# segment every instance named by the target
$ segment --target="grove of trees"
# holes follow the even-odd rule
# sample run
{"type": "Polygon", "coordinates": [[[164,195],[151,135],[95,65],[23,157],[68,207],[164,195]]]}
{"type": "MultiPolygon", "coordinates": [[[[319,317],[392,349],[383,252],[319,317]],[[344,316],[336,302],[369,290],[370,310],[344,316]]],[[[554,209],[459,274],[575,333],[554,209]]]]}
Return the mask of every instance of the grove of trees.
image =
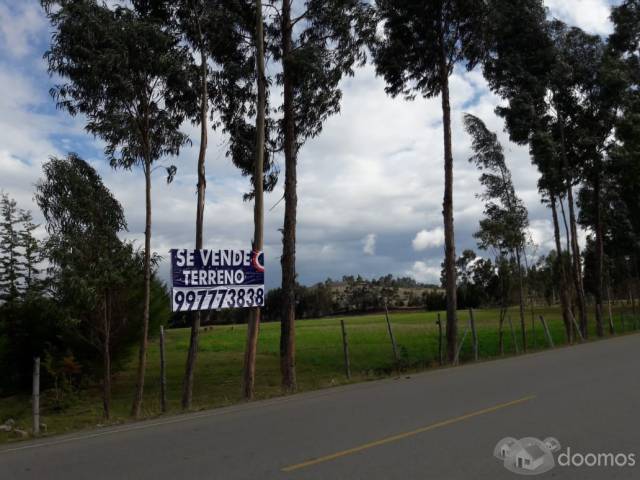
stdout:
{"type": "MultiPolygon", "coordinates": [[[[167,292],[154,273],[158,259],[152,249],[152,187],[159,171],[169,183],[181,170],[172,163],[190,142],[197,142],[194,247],[204,248],[208,134],[216,128],[226,136],[226,156],[250,181],[244,200],[254,202],[253,250],[264,249],[264,196],[283,176],[282,286],[268,295],[266,308],[233,313],[203,312],[180,319],[191,331],[182,392],[182,409],[191,409],[201,322],[231,318],[248,322],[242,388],[244,398],[253,398],[260,319],[280,320],[280,366],[283,392],[296,391],[295,322],[301,316],[322,316],[340,309],[329,282],[311,287],[299,286],[296,268],[296,236],[299,190],[297,180],[306,141],[321,135],[326,119],[340,112],[343,79],[371,60],[391,97],[441,98],[443,142],[443,202],[444,250],[441,281],[445,293],[433,292],[412,300],[416,306],[446,310],[446,354],[452,362],[459,342],[457,309],[491,305],[500,307],[502,321],[509,305],[518,304],[523,348],[527,348],[526,310],[536,302],[560,303],[568,342],[587,337],[591,323],[599,337],[606,333],[606,302],[618,298],[638,299],[640,280],[640,0],[624,0],[611,8],[612,35],[596,36],[551,17],[542,0],[273,0],[132,0],[120,3],[95,0],[40,0],[54,33],[44,59],[54,80],[50,93],[57,107],[78,118],[104,146],[104,161],[116,169],[141,170],[140,199],[145,205],[144,245],[140,247],[120,239],[127,228],[124,211],[89,163],[73,153],[46,162],[34,196],[44,218],[47,239],[37,240],[32,215],[2,193],[0,232],[0,361],[10,374],[0,379],[2,392],[25,388],[33,355],[45,357],[52,383],[101,379],[105,417],[109,418],[111,379],[137,344],[137,380],[130,413],[136,418],[142,414],[148,339],[158,325],[169,321],[167,292]],[[478,169],[484,212],[474,236],[483,257],[470,249],[456,255],[454,219],[454,152],[458,143],[452,131],[450,77],[461,69],[480,71],[501,103],[495,108],[511,141],[528,147],[530,159],[541,175],[538,186],[541,201],[548,207],[555,249],[538,257],[532,244],[527,208],[517,193],[511,173],[514,165],[497,137],[477,115],[465,114],[463,121],[473,149],[470,162],[478,169]],[[189,121],[200,128],[198,138],[189,138],[184,127],[189,121]],[[587,233],[586,247],[580,249],[579,226],[587,233]],[[587,304],[595,304],[593,320],[587,304]]],[[[372,281],[347,277],[344,305],[360,311],[381,308],[381,299],[393,299],[403,281],[386,276],[372,281]]]]}

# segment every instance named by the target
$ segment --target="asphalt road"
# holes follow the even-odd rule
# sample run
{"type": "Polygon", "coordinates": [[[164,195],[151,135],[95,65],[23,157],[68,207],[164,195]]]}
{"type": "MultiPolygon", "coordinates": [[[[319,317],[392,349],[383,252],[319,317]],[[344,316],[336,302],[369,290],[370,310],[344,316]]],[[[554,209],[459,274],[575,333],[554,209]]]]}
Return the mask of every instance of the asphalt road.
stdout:
{"type": "Polygon", "coordinates": [[[145,422],[80,435],[57,437],[0,448],[0,480],[28,479],[138,479],[349,479],[518,479],[493,456],[494,445],[503,437],[555,437],[573,453],[635,453],[636,467],[556,467],[538,478],[605,479],[640,479],[640,334],[628,336],[540,353],[387,380],[366,383],[227,408],[145,422]]]}

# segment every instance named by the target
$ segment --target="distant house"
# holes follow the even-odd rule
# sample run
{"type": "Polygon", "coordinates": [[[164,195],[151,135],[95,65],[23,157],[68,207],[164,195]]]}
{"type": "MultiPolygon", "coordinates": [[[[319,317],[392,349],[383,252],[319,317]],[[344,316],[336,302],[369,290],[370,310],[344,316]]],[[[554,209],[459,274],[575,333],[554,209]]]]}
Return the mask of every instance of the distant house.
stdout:
{"type": "Polygon", "coordinates": [[[532,471],[541,466],[544,462],[545,452],[537,445],[529,445],[520,450],[516,455],[516,466],[519,468],[532,471]]]}

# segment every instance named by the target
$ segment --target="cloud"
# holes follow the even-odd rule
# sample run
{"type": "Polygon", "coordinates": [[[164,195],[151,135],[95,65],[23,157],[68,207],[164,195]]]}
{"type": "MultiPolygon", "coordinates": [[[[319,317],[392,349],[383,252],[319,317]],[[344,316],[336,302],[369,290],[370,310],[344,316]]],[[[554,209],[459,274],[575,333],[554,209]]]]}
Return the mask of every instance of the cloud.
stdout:
{"type": "Polygon", "coordinates": [[[545,4],[549,8],[552,15],[563,20],[568,23],[579,27],[590,33],[602,35],[608,35],[612,30],[612,25],[610,19],[610,4],[605,0],[545,0],[545,4]]]}
{"type": "MultiPolygon", "coordinates": [[[[386,96],[383,79],[376,77],[373,65],[367,65],[342,81],[343,96],[340,113],[326,120],[321,134],[300,148],[298,175],[297,273],[301,283],[307,284],[354,273],[369,277],[387,274],[409,275],[421,281],[439,283],[442,242],[443,150],[440,98],[407,100],[386,96]]],[[[141,171],[113,171],[102,158],[103,143],[85,133],[82,115],[74,118],[56,109],[47,91],[56,80],[48,77],[42,56],[50,40],[50,28],[37,2],[0,2],[0,41],[7,47],[0,50],[0,90],[10,93],[0,96],[0,154],[1,188],[19,201],[20,208],[32,208],[37,222],[43,221],[32,200],[34,186],[48,157],[74,151],[90,161],[124,207],[129,227],[126,237],[142,244],[144,228],[144,186],[141,171]]],[[[527,206],[541,253],[550,245],[550,213],[540,203],[536,185],[539,175],[530,160],[527,148],[510,143],[502,121],[493,111],[502,100],[490,91],[480,69],[456,69],[451,78],[451,91],[454,168],[454,204],[456,251],[477,247],[472,235],[484,208],[475,195],[480,192],[479,173],[468,161],[472,148],[461,119],[464,111],[481,117],[502,141],[516,188],[527,206]]],[[[205,241],[209,248],[248,247],[252,236],[252,204],[241,199],[249,184],[225,156],[226,138],[219,131],[211,132],[207,157],[207,189],[205,215],[205,241]]],[[[195,142],[178,157],[163,160],[178,166],[178,176],[167,186],[159,172],[154,178],[152,192],[153,204],[152,249],[167,258],[169,249],[194,245],[196,165],[198,146],[198,128],[186,123],[184,129],[195,142]]],[[[282,158],[276,158],[283,173],[276,190],[265,198],[265,253],[268,287],[279,285],[284,202],[279,202],[283,194],[284,167],[282,158]]],[[[602,30],[602,1],[547,1],[553,13],[570,22],[602,30]],[[591,4],[596,10],[582,13],[591,4]]],[[[271,92],[274,105],[281,99],[279,88],[271,92]]],[[[159,269],[166,280],[168,266],[165,260],[159,269]]]]}
{"type": "Polygon", "coordinates": [[[370,233],[363,240],[363,252],[367,255],[375,255],[376,243],[376,238],[377,238],[376,234],[370,233]]]}
{"type": "Polygon", "coordinates": [[[529,231],[534,244],[537,250],[546,251],[555,250],[555,240],[554,238],[552,220],[535,220],[530,222],[529,231]]]}
{"type": "Polygon", "coordinates": [[[418,232],[412,242],[413,248],[416,251],[421,251],[425,250],[429,248],[442,246],[444,243],[444,231],[442,227],[438,227],[430,231],[425,229],[418,232]]]}
{"type": "Polygon", "coordinates": [[[433,265],[423,261],[417,261],[412,265],[411,269],[405,273],[419,282],[440,285],[441,267],[433,265]]]}
{"type": "Polygon", "coordinates": [[[33,52],[34,44],[37,40],[42,30],[46,28],[46,22],[43,16],[38,2],[8,2],[5,4],[0,4],[0,42],[3,46],[3,50],[14,58],[22,58],[33,52]]]}

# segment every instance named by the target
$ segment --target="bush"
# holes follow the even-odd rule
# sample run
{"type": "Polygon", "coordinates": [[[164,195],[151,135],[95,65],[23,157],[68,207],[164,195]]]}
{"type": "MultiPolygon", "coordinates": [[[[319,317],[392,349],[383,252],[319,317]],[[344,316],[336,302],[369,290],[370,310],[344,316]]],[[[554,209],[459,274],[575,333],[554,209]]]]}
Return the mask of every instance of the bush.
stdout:
{"type": "MultiPolygon", "coordinates": [[[[23,299],[19,299],[0,305],[0,369],[3,373],[0,377],[0,395],[4,396],[31,389],[33,358],[37,356],[44,358],[47,352],[55,352],[62,348],[65,338],[64,316],[57,303],[48,297],[40,296],[28,296],[23,299]]],[[[45,385],[50,384],[51,379],[44,375],[42,380],[45,385]]]]}

